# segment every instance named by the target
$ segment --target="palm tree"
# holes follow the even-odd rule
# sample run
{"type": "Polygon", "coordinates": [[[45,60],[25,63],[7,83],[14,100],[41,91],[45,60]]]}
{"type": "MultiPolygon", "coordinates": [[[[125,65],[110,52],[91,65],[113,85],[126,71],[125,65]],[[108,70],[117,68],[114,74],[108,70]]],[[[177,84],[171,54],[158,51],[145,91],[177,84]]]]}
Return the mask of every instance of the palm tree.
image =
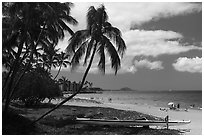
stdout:
{"type": "Polygon", "coordinates": [[[67,65],[71,65],[71,63],[67,60],[69,57],[69,55],[63,52],[62,51],[59,55],[58,53],[58,57],[57,57],[59,69],[55,77],[54,76],[54,81],[56,79],[60,72],[62,66],[67,67],[67,65]]]}
{"type": "Polygon", "coordinates": [[[85,53],[85,56],[84,65],[86,65],[88,59],[90,58],[90,60],[86,70],[85,71],[80,87],[76,92],[64,100],[52,109],[47,112],[36,120],[34,122],[38,121],[45,116],[59,107],[79,93],[83,87],[85,80],[93,61],[96,52],[97,53],[99,54],[100,58],[98,65],[99,69],[103,72],[105,73],[105,54],[104,50],[106,50],[110,57],[111,63],[111,67],[115,70],[115,74],[117,74],[117,72],[120,67],[120,59],[119,55],[122,57],[126,47],[124,40],[121,38],[121,34],[120,30],[112,26],[108,21],[108,16],[103,5],[100,6],[100,7],[96,9],[92,6],[90,7],[88,12],[87,15],[87,29],[78,31],[70,38],[70,42],[68,46],[66,51],[71,55],[73,55],[73,57],[71,61],[72,67],[73,70],[79,63],[79,61],[85,53]],[[112,44],[111,39],[115,44],[117,48],[117,49],[114,48],[116,47],[112,44]]]}
{"type": "Polygon", "coordinates": [[[66,77],[62,76],[63,77],[58,80],[60,85],[61,83],[63,88],[62,89],[63,92],[66,88],[67,90],[67,86],[68,80],[66,77]]]}
{"type": "Polygon", "coordinates": [[[73,35],[73,31],[68,27],[66,23],[70,23],[70,24],[74,25],[78,22],[74,18],[70,16],[70,11],[71,3],[63,3],[55,2],[57,3],[47,2],[18,2],[14,3],[3,3],[4,7],[3,9],[2,28],[3,43],[2,46],[3,51],[14,49],[16,50],[15,58],[11,65],[10,70],[8,77],[9,77],[5,85],[6,97],[5,111],[7,111],[9,105],[10,99],[11,91],[15,86],[14,80],[22,62],[22,56],[23,47],[30,47],[31,51],[25,54],[29,54],[25,60],[29,58],[29,64],[32,62],[37,46],[40,46],[44,48],[53,45],[57,45],[59,39],[64,39],[64,31],[66,31],[73,35]]]}
{"type": "Polygon", "coordinates": [[[87,82],[89,90],[91,87],[92,89],[93,83],[88,81],[89,82],[87,82]]]}
{"type": "Polygon", "coordinates": [[[57,66],[58,60],[57,55],[57,51],[58,53],[59,49],[56,49],[55,46],[48,46],[50,47],[46,47],[44,50],[44,52],[42,56],[43,56],[43,62],[45,65],[46,67],[47,65],[47,71],[50,72],[53,65],[54,68],[58,67],[57,66]]]}

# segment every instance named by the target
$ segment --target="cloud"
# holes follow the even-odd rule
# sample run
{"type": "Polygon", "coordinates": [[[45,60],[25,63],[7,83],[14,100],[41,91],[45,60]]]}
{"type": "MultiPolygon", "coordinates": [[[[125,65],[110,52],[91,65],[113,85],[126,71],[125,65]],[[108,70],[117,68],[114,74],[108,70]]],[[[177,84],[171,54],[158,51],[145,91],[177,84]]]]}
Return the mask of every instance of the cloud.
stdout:
{"type": "MultiPolygon", "coordinates": [[[[198,12],[202,10],[202,4],[198,3],[177,2],[173,3],[173,2],[166,3],[168,2],[152,2],[154,3],[146,2],[103,2],[104,5],[109,16],[110,22],[114,25],[125,31],[125,30],[129,30],[132,24],[141,24],[150,21],[154,19],[166,18],[179,15],[183,15],[191,13],[198,12]]],[[[89,7],[92,6],[98,7],[102,2],[76,2],[74,7],[71,11],[71,15],[76,18],[79,22],[79,27],[78,25],[77,29],[84,29],[86,26],[86,14],[88,10],[89,7]]]]}
{"type": "Polygon", "coordinates": [[[138,24],[139,25],[143,23],[148,22],[154,19],[166,18],[179,15],[183,15],[195,12],[198,12],[202,10],[202,5],[197,3],[165,3],[167,2],[161,3],[163,2],[157,3],[141,3],[137,2],[139,3],[105,3],[108,12],[111,18],[110,18],[113,23],[118,26],[119,25],[122,30],[127,30],[130,26],[134,24],[138,24]],[[122,10],[117,10],[120,9],[122,10]],[[133,12],[134,10],[134,14],[133,12]]]}
{"type": "Polygon", "coordinates": [[[195,72],[200,73],[202,73],[202,58],[197,57],[193,58],[181,57],[177,59],[175,63],[172,64],[175,69],[175,70],[183,72],[197,73],[195,72]]]}
{"type": "MultiPolygon", "coordinates": [[[[127,57],[122,59],[121,61],[122,63],[121,62],[121,67],[118,71],[118,74],[127,73],[134,73],[138,71],[138,69],[143,69],[145,68],[151,70],[160,70],[165,68],[162,66],[162,62],[160,61],[152,61],[146,57],[144,55],[141,59],[137,59],[136,57],[127,56],[127,57]]],[[[106,61],[106,71],[105,69],[106,74],[114,74],[114,70],[111,68],[111,64],[110,59],[107,63],[106,61]]],[[[100,73],[100,71],[98,69],[97,63],[93,63],[93,64],[90,70],[90,73],[97,74],[95,73],[100,73]]]]}
{"type": "Polygon", "coordinates": [[[165,68],[162,66],[162,62],[160,61],[151,61],[148,59],[147,58],[143,59],[145,57],[143,56],[140,60],[136,59],[136,58],[135,56],[132,62],[132,65],[126,70],[129,72],[130,72],[134,73],[138,71],[138,69],[142,69],[144,68],[152,70],[160,70],[165,68]]]}
{"type": "Polygon", "coordinates": [[[127,32],[125,32],[123,37],[126,42],[127,48],[126,54],[129,55],[135,56],[138,55],[143,55],[156,57],[160,55],[167,54],[171,55],[174,54],[178,54],[184,52],[186,52],[192,50],[203,50],[201,49],[203,48],[192,45],[182,44],[180,41],[182,40],[183,36],[179,33],[171,31],[155,30],[156,31],[137,30],[131,30],[127,32]]]}
{"type": "MultiPolygon", "coordinates": [[[[122,30],[122,33],[129,49],[127,53],[133,49],[132,53],[151,55],[150,53],[152,52],[153,56],[157,56],[161,54],[165,54],[169,51],[170,54],[185,52],[194,48],[194,47],[178,47],[179,43],[174,39],[181,39],[183,36],[177,32],[157,30],[158,31],[130,30],[131,24],[141,24],[150,21],[154,19],[165,18],[179,15],[183,15],[201,11],[202,9],[202,3],[172,2],[169,3],[165,2],[157,2],[153,3],[147,2],[141,3],[143,2],[104,2],[103,4],[105,5],[107,13],[109,16],[109,21],[115,26],[122,30]],[[175,40],[166,42],[165,40],[170,40],[173,39],[175,40]]],[[[76,2],[71,10],[71,15],[80,23],[76,26],[68,25],[75,31],[86,28],[86,15],[89,7],[92,6],[98,7],[98,6],[103,3],[99,2],[76,2]]],[[[64,50],[68,44],[68,40],[70,35],[69,35],[57,45],[63,50],[64,50]]]]}
{"type": "MultiPolygon", "coordinates": [[[[163,69],[161,61],[155,61],[145,60],[137,62],[140,65],[134,65],[132,64],[134,57],[139,55],[156,57],[165,54],[172,55],[190,51],[191,50],[202,50],[202,48],[197,46],[181,43],[183,35],[177,32],[171,31],[157,30],[153,31],[141,30],[130,30],[131,25],[135,24],[139,25],[146,22],[153,20],[162,18],[166,18],[179,15],[184,15],[196,12],[200,12],[202,9],[202,3],[189,3],[185,2],[167,3],[151,3],[147,2],[143,3],[139,2],[108,2],[104,3],[107,12],[109,16],[110,23],[115,26],[122,30],[123,38],[125,40],[127,47],[126,53],[121,61],[121,68],[118,73],[135,72],[140,68],[157,69],[163,69]]],[[[75,31],[86,28],[86,15],[89,7],[92,6],[98,7],[101,3],[95,2],[96,3],[84,2],[77,2],[71,11],[71,15],[78,20],[79,24],[73,28],[70,24],[69,26],[75,31]]],[[[110,60],[106,56],[106,73],[114,73],[110,66],[110,60]]],[[[90,70],[91,73],[98,73],[97,62],[98,61],[94,61],[92,66],[90,70]]],[[[68,37],[66,37],[65,40],[59,43],[59,47],[64,50],[67,45],[68,37]]],[[[80,66],[77,71],[80,72],[84,72],[85,67],[80,66]]]]}
{"type": "MultiPolygon", "coordinates": [[[[163,69],[162,64],[160,61],[153,61],[145,60],[137,62],[135,60],[135,56],[145,56],[145,57],[149,56],[154,57],[152,58],[157,57],[161,55],[173,55],[181,53],[190,51],[191,50],[203,50],[201,49],[203,48],[192,45],[182,44],[180,41],[182,40],[183,36],[179,33],[171,31],[155,30],[156,31],[136,30],[131,30],[125,33],[124,34],[123,39],[125,40],[127,47],[127,49],[124,56],[121,61],[121,69],[117,72],[119,73],[136,72],[140,68],[147,68],[151,70],[158,69],[163,69]],[[134,60],[135,61],[135,65],[133,65],[134,60]]],[[[90,73],[97,73],[101,72],[98,69],[97,64],[98,66],[99,57],[97,56],[96,55],[94,61],[90,70],[90,73]]],[[[114,72],[111,68],[111,63],[108,56],[106,54],[106,72],[107,74],[114,73],[114,72]]],[[[80,72],[84,72],[85,68],[81,64],[78,69],[75,71],[80,72]]]]}

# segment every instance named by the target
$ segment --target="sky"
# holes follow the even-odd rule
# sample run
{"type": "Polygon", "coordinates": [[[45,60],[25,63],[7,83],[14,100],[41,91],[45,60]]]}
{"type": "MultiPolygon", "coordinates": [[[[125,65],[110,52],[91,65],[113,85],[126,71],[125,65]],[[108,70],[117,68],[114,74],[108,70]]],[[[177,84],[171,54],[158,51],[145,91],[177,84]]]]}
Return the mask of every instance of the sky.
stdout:
{"type": "MultiPolygon", "coordinates": [[[[114,71],[110,68],[111,64],[109,57],[106,57],[106,75],[101,74],[97,67],[98,61],[98,56],[96,55],[88,76],[87,80],[92,81],[94,86],[100,87],[106,89],[119,89],[123,87],[129,87],[136,90],[201,90],[202,88],[202,3],[194,3],[180,2],[170,3],[166,2],[162,3],[156,2],[151,3],[147,2],[143,3],[139,2],[106,2],[102,3],[94,2],[96,3],[86,2],[76,2],[71,10],[71,15],[80,23],[76,26],[69,26],[75,31],[86,28],[86,14],[89,6],[99,7],[100,4],[104,4],[107,13],[109,17],[109,22],[114,26],[120,29],[122,33],[122,37],[126,43],[127,49],[121,61],[121,67],[117,75],[114,75],[114,71]]],[[[70,72],[70,68],[64,68],[58,77],[65,76],[72,81],[80,81],[86,68],[81,65],[74,72],[70,72]]],[[[58,44],[58,46],[62,51],[67,47],[70,36],[68,34],[65,39],[58,44]]],[[[57,72],[53,71],[53,76],[57,72]]]]}

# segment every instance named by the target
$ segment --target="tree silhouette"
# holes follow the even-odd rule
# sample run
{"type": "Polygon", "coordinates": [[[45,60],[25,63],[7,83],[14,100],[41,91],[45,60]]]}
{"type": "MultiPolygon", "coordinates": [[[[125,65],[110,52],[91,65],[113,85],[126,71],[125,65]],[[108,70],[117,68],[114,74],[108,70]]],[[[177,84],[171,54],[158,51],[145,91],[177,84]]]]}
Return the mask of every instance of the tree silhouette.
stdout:
{"type": "Polygon", "coordinates": [[[70,38],[70,42],[68,46],[66,52],[67,50],[68,54],[73,55],[73,57],[71,61],[71,66],[73,70],[78,64],[79,66],[79,61],[85,53],[85,57],[84,64],[85,66],[87,64],[87,60],[90,58],[89,64],[88,65],[86,69],[79,88],[76,92],[67,98],[57,105],[55,107],[44,114],[36,120],[33,122],[37,122],[45,116],[59,107],[79,93],[83,87],[87,75],[91,67],[95,54],[95,53],[99,53],[100,59],[98,65],[99,69],[103,72],[105,73],[105,54],[104,50],[106,50],[110,57],[111,63],[111,67],[115,70],[115,74],[117,74],[117,72],[120,67],[120,59],[119,55],[122,57],[126,47],[124,40],[122,39],[120,30],[115,27],[112,26],[108,21],[108,16],[103,5],[100,6],[100,7],[96,9],[92,6],[89,9],[87,15],[87,29],[78,31],[70,38]],[[115,44],[117,49],[114,48],[116,47],[112,44],[111,39],[115,44]]]}
{"type": "Polygon", "coordinates": [[[63,90],[67,89],[68,79],[66,77],[62,76],[63,77],[58,80],[60,84],[64,85],[63,86],[62,90],[65,91],[63,90]]]}
{"type": "Polygon", "coordinates": [[[67,65],[71,65],[71,63],[67,60],[69,57],[69,55],[63,52],[59,53],[61,54],[58,54],[57,58],[58,62],[57,61],[59,68],[59,69],[55,77],[54,76],[54,81],[56,79],[59,74],[62,67],[62,66],[67,67],[67,65]]]}
{"type": "MultiPolygon", "coordinates": [[[[66,23],[74,25],[78,22],[74,18],[70,16],[70,11],[71,3],[47,2],[17,2],[11,3],[5,2],[7,3],[2,3],[3,8],[2,25],[2,36],[3,40],[2,47],[4,62],[2,63],[9,65],[9,73],[4,85],[3,90],[5,90],[6,97],[5,110],[6,113],[10,102],[10,97],[14,88],[17,85],[14,80],[22,66],[26,66],[22,64],[26,60],[27,64],[26,67],[31,65],[29,64],[33,62],[34,54],[37,58],[36,49],[38,47],[42,47],[44,51],[46,47],[54,46],[57,45],[59,40],[64,38],[64,32],[66,31],[73,35],[73,31],[68,27],[66,23]],[[10,54],[13,49],[13,54],[13,60],[9,61],[8,58],[12,57],[10,54]],[[22,55],[24,47],[28,51],[23,55],[22,55]]],[[[26,72],[23,70],[22,74],[26,72]]]]}

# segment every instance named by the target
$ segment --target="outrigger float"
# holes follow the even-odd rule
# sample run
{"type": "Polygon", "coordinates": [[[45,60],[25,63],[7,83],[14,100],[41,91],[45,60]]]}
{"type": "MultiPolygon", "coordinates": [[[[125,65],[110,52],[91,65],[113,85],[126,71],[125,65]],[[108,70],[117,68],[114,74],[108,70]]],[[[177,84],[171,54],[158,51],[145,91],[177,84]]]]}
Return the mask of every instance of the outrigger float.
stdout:
{"type": "Polygon", "coordinates": [[[171,126],[178,126],[188,124],[191,122],[190,120],[186,121],[182,120],[182,121],[177,120],[171,121],[164,121],[150,120],[144,119],[146,120],[117,120],[119,119],[115,120],[99,119],[82,118],[76,118],[76,121],[74,122],[82,124],[99,125],[116,126],[162,126],[160,127],[168,126],[166,127],[171,126]]]}

